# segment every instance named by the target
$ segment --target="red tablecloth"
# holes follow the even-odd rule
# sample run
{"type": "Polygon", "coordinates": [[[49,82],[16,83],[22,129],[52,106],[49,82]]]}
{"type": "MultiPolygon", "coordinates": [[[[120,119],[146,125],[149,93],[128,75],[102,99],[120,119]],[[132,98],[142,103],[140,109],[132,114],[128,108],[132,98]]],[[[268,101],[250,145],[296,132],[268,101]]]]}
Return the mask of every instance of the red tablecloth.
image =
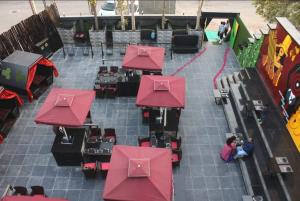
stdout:
{"type": "Polygon", "coordinates": [[[38,195],[34,196],[6,196],[1,199],[1,201],[68,201],[68,200],[60,198],[51,198],[38,195]]]}

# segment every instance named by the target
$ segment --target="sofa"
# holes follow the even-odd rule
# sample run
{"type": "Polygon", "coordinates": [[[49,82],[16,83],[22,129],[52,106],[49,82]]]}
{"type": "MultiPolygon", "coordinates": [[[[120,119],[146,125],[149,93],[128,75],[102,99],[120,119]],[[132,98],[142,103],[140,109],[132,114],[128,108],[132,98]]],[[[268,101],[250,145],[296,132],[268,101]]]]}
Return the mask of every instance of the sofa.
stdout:
{"type": "Polygon", "coordinates": [[[176,53],[193,53],[198,52],[199,46],[199,36],[193,35],[176,35],[173,37],[172,46],[172,50],[176,53]]]}

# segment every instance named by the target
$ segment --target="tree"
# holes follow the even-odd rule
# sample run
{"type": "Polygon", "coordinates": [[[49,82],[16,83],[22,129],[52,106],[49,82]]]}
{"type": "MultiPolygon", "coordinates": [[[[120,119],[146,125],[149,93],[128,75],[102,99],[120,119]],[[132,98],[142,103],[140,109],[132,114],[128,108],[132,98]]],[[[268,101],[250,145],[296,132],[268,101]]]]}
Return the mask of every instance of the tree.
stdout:
{"type": "Polygon", "coordinates": [[[99,27],[97,15],[97,0],[88,0],[88,2],[91,8],[92,14],[94,15],[95,25],[95,31],[98,31],[99,29],[99,27]]]}
{"type": "Polygon", "coordinates": [[[130,3],[131,1],[130,7],[131,5],[130,11],[131,9],[131,18],[132,30],[135,31],[136,30],[135,19],[135,9],[134,4],[135,0],[131,0],[130,3]]]}
{"type": "Polygon", "coordinates": [[[269,21],[272,22],[276,22],[275,18],[278,17],[287,17],[299,30],[300,28],[300,3],[299,1],[291,0],[253,0],[253,2],[256,8],[256,12],[261,15],[269,21]]]}
{"type": "Polygon", "coordinates": [[[200,21],[202,13],[202,9],[204,1],[205,0],[200,0],[197,13],[196,24],[195,30],[199,30],[200,26],[200,21]]]}
{"type": "Polygon", "coordinates": [[[127,7],[125,3],[125,0],[117,0],[117,9],[120,14],[121,18],[121,29],[124,30],[125,30],[126,22],[124,16],[124,12],[127,7]]]}
{"type": "Polygon", "coordinates": [[[164,29],[165,29],[165,25],[167,21],[167,19],[165,17],[165,6],[166,8],[165,2],[166,4],[165,0],[163,0],[163,6],[162,15],[161,28],[164,29]]]}

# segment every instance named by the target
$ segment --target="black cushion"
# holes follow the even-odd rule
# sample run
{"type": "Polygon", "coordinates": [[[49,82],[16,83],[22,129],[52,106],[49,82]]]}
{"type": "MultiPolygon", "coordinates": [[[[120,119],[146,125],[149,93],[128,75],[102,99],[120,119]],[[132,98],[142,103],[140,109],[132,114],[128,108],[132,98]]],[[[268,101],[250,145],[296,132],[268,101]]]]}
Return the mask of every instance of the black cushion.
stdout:
{"type": "Polygon", "coordinates": [[[180,47],[178,46],[187,47],[193,46],[191,47],[197,47],[198,45],[198,39],[199,37],[195,35],[178,35],[174,36],[174,38],[173,43],[175,47],[180,47]]]}

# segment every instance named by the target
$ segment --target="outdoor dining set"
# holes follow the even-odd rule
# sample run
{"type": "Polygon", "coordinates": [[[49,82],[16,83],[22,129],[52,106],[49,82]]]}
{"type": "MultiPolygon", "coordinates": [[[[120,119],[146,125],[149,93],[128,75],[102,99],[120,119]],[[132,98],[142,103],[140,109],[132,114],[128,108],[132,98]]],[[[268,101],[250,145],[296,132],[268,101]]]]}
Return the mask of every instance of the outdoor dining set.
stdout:
{"type": "MultiPolygon", "coordinates": [[[[127,48],[121,69],[117,66],[99,66],[93,90],[66,89],[53,87],[50,91],[36,115],[34,121],[38,124],[52,125],[55,136],[51,151],[58,166],[80,166],[83,173],[87,178],[94,178],[99,171],[107,179],[103,194],[104,199],[114,200],[115,194],[113,192],[114,184],[117,180],[121,185],[116,189],[123,189],[115,192],[123,194],[130,200],[130,196],[134,196],[134,191],[124,191],[133,178],[139,178],[140,182],[148,183],[148,180],[156,179],[158,185],[166,196],[172,198],[172,166],[179,165],[182,157],[181,138],[177,133],[181,111],[185,105],[185,82],[184,78],[173,76],[162,76],[162,70],[164,63],[164,48],[132,45],[127,48]],[[91,109],[95,97],[104,98],[113,98],[117,96],[136,96],[136,106],[141,108],[143,123],[149,124],[149,136],[145,138],[138,138],[138,146],[134,147],[117,145],[117,134],[114,128],[102,128],[93,123],[91,109]],[[160,170],[164,178],[159,178],[151,173],[149,169],[157,165],[165,167],[160,170]],[[158,155],[161,159],[155,159],[158,155]]],[[[149,186],[150,190],[158,187],[149,186]]],[[[161,196],[161,193],[156,192],[157,196],[161,196]]],[[[51,66],[48,62],[44,65],[51,66]]]]}

